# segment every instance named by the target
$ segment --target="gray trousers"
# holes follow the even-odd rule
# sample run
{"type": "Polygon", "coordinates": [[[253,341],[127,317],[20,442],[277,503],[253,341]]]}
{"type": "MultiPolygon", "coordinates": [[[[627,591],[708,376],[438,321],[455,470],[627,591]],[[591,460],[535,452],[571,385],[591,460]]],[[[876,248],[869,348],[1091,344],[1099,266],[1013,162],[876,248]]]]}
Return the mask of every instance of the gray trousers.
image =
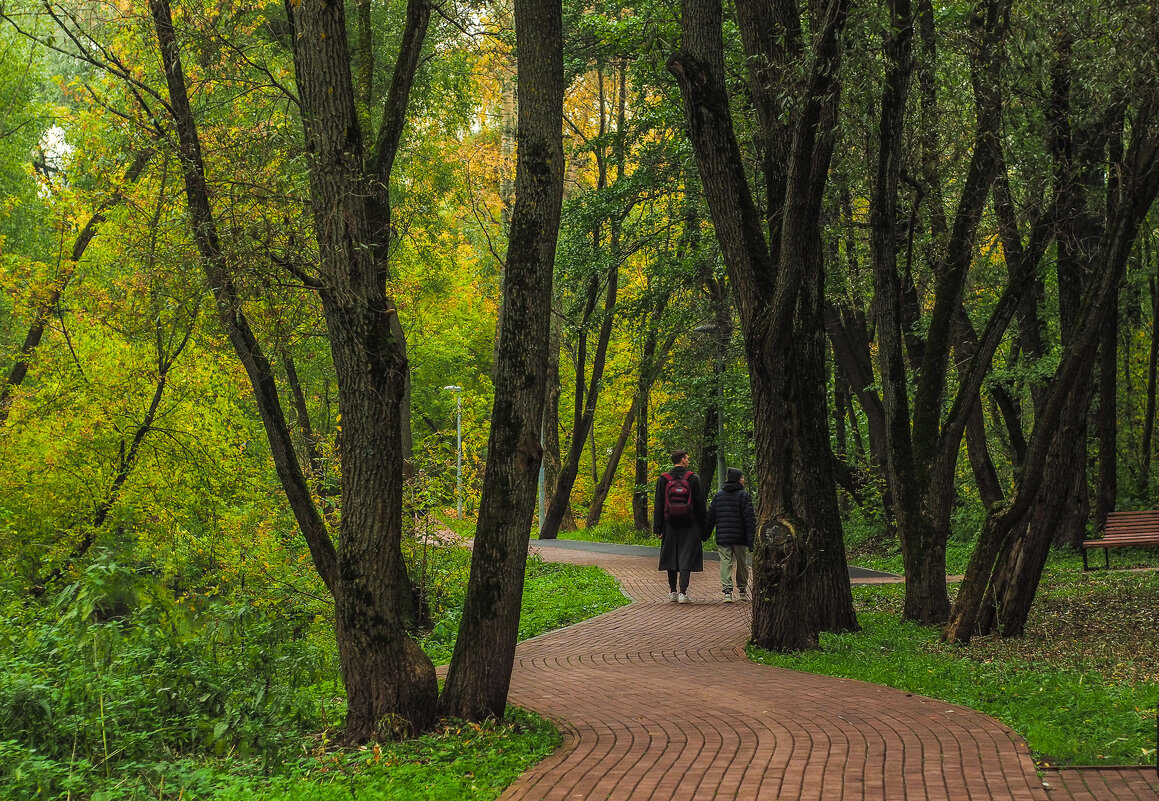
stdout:
{"type": "Polygon", "coordinates": [[[723,592],[730,593],[733,588],[733,571],[735,567],[736,585],[740,591],[746,590],[749,584],[749,570],[747,560],[747,545],[718,545],[718,551],[721,567],[721,580],[723,592]]]}

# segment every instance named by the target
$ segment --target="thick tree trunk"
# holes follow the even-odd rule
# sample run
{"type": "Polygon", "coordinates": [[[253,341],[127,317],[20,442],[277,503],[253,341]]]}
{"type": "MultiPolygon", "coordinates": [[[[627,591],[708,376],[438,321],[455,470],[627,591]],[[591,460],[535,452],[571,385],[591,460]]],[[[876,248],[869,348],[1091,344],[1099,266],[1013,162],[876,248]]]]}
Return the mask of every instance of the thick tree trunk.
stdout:
{"type": "Polygon", "coordinates": [[[392,83],[374,149],[365,153],[354,95],[343,10],[340,5],[286,4],[294,30],[294,59],[309,165],[310,190],[319,249],[320,294],[331,346],[343,424],[340,441],[343,482],[335,609],[337,642],[347,696],[346,740],[357,743],[374,736],[422,731],[433,721],[438,692],[432,663],[407,633],[414,616],[401,546],[401,520],[408,369],[404,341],[393,302],[387,295],[390,206],[385,191],[402,131],[410,88],[431,11],[425,0],[411,0],[392,83]]]}
{"type": "Polygon", "coordinates": [[[824,380],[824,336],[821,315],[823,249],[819,233],[820,206],[832,151],[832,134],[840,90],[840,39],[849,6],[838,0],[819,10],[811,63],[805,70],[801,101],[791,128],[782,127],[774,107],[779,83],[789,76],[771,74],[777,64],[787,64],[801,52],[801,22],[789,8],[752,2],[737,3],[737,20],[750,63],[750,78],[757,106],[770,207],[764,220],[755,206],[731,120],[724,77],[721,6],[714,0],[682,1],[683,45],[667,64],[680,85],[692,145],[741,318],[754,405],[754,435],[761,503],[758,539],[754,554],[754,643],[775,650],[790,650],[815,644],[819,629],[846,630],[857,628],[846,571],[828,433],[824,380]],[[779,518],[792,526],[774,525],[779,518]],[[772,246],[765,244],[766,226],[772,246]]]}
{"type": "MultiPolygon", "coordinates": [[[[971,62],[978,113],[973,153],[945,251],[938,258],[934,268],[937,284],[926,340],[921,347],[921,366],[911,408],[903,344],[908,327],[903,316],[903,296],[909,283],[899,275],[895,211],[901,157],[902,133],[909,78],[913,70],[910,4],[897,0],[892,5],[894,35],[887,42],[886,80],[882,101],[882,135],[871,215],[883,404],[886,412],[890,488],[893,495],[907,581],[903,617],[927,623],[943,623],[950,611],[944,564],[954,486],[953,478],[962,435],[977,400],[981,377],[994,350],[979,347],[961,373],[963,377],[951,414],[943,418],[946,375],[977,229],[999,163],[998,135],[1001,113],[998,53],[1006,27],[1008,4],[986,0],[979,3],[971,62]]],[[[995,316],[987,330],[1003,329],[1006,325],[995,316]]],[[[987,341],[995,348],[999,337],[992,335],[987,341]]]]}
{"type": "Polygon", "coordinates": [[[1021,636],[1048,556],[1054,531],[1067,520],[1087,519],[1080,506],[1085,497],[1074,492],[1074,477],[1085,474],[1077,470],[1076,462],[1085,460],[1085,441],[1077,436],[1080,430],[1085,430],[1085,420],[1092,394],[1089,383],[1085,388],[1072,388],[1057,426],[1037,497],[1028,513],[1027,525],[1017,531],[999,557],[991,581],[992,610],[984,606],[978,630],[982,633],[998,632],[1005,636],[1021,636]]]}
{"type": "MultiPolygon", "coordinates": [[[[1030,440],[1026,459],[1013,494],[989,513],[944,631],[945,639],[967,644],[978,629],[999,556],[1004,551],[1011,554],[1006,562],[1014,566],[1013,572],[1003,574],[1004,586],[1029,595],[1003,611],[1003,632],[1021,631],[1041,574],[1049,539],[1042,527],[1024,529],[1014,538],[1021,520],[1030,512],[1044,482],[1065,488],[1072,486],[1059,475],[1048,476],[1047,464],[1058,443],[1067,448],[1075,443],[1077,428],[1086,418],[1074,406],[1089,403],[1090,383],[1106,310],[1117,296],[1123,272],[1139,229],[1159,190],[1159,124],[1155,97],[1145,97],[1136,110],[1132,142],[1118,170],[1122,176],[1122,191],[1117,196],[1113,212],[1107,215],[1108,224],[1093,272],[1098,279],[1089,283],[1074,332],[1066,346],[1030,440]],[[1072,427],[1064,435],[1059,434],[1064,424],[1072,427]]],[[[1000,600],[997,586],[993,587],[994,597],[1000,600]]]]}
{"type": "Polygon", "coordinates": [[[504,716],[516,643],[529,532],[541,456],[539,429],[545,392],[554,258],[562,198],[564,158],[561,139],[564,89],[561,6],[552,0],[515,0],[519,88],[518,159],[515,192],[494,383],[497,389],[489,441],[489,453],[463,619],[440,705],[443,714],[474,720],[504,716]]]}
{"type": "MultiPolygon", "coordinates": [[[[823,269],[818,265],[814,272],[816,279],[803,287],[794,328],[792,377],[793,403],[789,410],[789,420],[797,420],[792,451],[792,510],[801,516],[807,544],[806,553],[811,561],[802,575],[807,589],[807,602],[815,617],[817,630],[831,632],[857,631],[859,627],[853,607],[828,423],[825,357],[826,345],[822,315],[823,291],[823,269]]],[[[812,249],[819,261],[822,245],[818,235],[812,249]]]]}
{"type": "Polygon", "coordinates": [[[881,132],[876,176],[871,204],[871,249],[874,266],[874,290],[878,311],[877,328],[882,408],[884,413],[887,473],[906,573],[904,618],[933,623],[948,614],[949,602],[944,579],[944,548],[922,505],[931,477],[919,473],[911,438],[906,359],[903,349],[906,326],[903,313],[903,280],[899,274],[896,208],[901,164],[902,132],[910,79],[913,71],[912,42],[912,10],[908,0],[891,1],[891,34],[886,43],[886,73],[882,93],[881,132]]]}
{"type": "Polygon", "coordinates": [[[806,616],[797,614],[797,610],[807,607],[810,600],[804,578],[805,569],[801,564],[802,550],[792,524],[786,520],[765,519],[757,538],[757,550],[762,570],[759,579],[753,576],[757,595],[767,602],[753,604],[753,642],[779,652],[798,651],[817,647],[817,630],[814,623],[806,616]]]}

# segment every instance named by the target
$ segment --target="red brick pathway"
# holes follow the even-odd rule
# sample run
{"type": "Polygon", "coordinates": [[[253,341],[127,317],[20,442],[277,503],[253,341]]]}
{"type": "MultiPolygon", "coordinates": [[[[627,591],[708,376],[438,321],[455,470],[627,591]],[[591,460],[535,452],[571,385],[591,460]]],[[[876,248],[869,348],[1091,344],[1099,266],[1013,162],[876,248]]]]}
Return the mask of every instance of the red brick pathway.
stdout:
{"type": "Polygon", "coordinates": [[[1140,799],[1159,801],[1159,783],[1153,769],[1054,772],[1039,778],[1023,740],[999,722],[971,710],[874,685],[755,665],[743,655],[752,612],[748,603],[722,604],[715,566],[693,576],[689,606],[669,603],[664,577],[652,559],[555,549],[541,552],[549,560],[598,564],[614,574],[635,603],[580,624],[522,643],[518,648],[510,700],[554,719],[564,733],[563,747],[511,785],[503,799],[602,799],[816,801],[891,801],[1008,799],[1034,801],[1140,799]]]}

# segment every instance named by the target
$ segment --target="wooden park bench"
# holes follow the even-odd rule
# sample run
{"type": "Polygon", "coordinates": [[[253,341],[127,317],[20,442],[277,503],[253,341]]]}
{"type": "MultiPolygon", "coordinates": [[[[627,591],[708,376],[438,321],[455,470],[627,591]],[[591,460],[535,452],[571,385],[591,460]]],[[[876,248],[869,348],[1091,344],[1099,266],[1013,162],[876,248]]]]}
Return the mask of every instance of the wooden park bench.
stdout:
{"type": "Polygon", "coordinates": [[[1089,570],[1087,553],[1090,548],[1104,548],[1106,569],[1109,569],[1109,549],[1119,547],[1138,547],[1159,546],[1159,510],[1144,511],[1114,512],[1108,513],[1102,538],[1084,541],[1083,546],[1083,559],[1084,571],[1089,570]]]}

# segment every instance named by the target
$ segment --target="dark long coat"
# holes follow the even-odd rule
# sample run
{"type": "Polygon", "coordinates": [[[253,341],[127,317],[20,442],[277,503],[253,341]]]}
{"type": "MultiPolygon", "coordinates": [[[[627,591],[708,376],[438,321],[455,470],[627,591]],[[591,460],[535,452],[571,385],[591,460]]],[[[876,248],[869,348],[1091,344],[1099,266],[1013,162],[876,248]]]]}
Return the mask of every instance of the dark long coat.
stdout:
{"type": "Polygon", "coordinates": [[[658,478],[654,499],[653,528],[656,535],[662,537],[658,569],[697,572],[703,572],[703,552],[702,543],[704,538],[706,509],[705,493],[700,477],[683,467],[673,467],[667,472],[675,477],[685,473],[691,473],[689,482],[692,492],[693,522],[678,524],[666,522],[664,514],[664,498],[668,480],[662,475],[658,478]]]}

